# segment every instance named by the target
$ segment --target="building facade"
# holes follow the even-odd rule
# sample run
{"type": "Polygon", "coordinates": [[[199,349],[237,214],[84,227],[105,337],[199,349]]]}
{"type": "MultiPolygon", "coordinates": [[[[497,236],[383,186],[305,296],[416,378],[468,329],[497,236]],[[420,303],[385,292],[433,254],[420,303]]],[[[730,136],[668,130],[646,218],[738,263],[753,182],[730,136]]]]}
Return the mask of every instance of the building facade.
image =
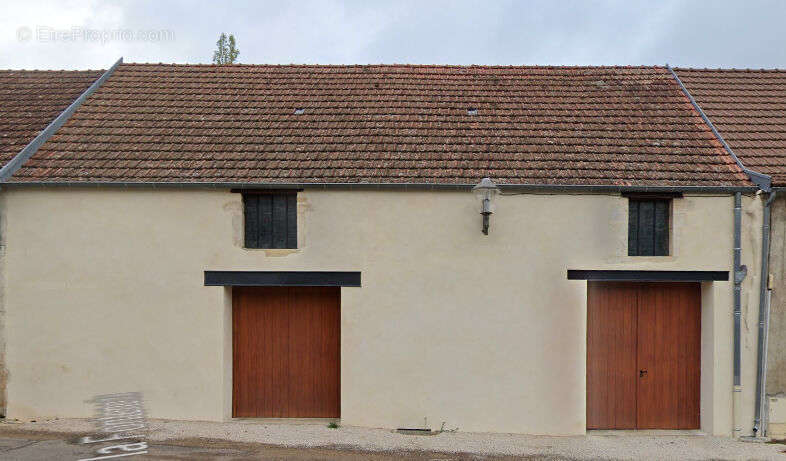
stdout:
{"type": "MultiPolygon", "coordinates": [[[[223,190],[11,189],[5,193],[7,265],[6,293],[9,370],[9,418],[89,416],[90,408],[84,401],[109,389],[138,389],[144,393],[150,417],[219,421],[232,417],[232,292],[240,287],[204,286],[204,271],[359,271],[361,287],[340,287],[340,414],[342,424],[392,428],[448,425],[462,430],[554,434],[582,434],[587,427],[587,298],[589,281],[568,279],[567,270],[629,270],[732,271],[733,197],[701,193],[674,199],[670,256],[628,257],[628,199],[616,194],[534,194],[500,197],[488,235],[481,234],[477,200],[468,192],[306,190],[298,194],[298,249],[244,249],[242,195],[223,190]]],[[[715,435],[732,434],[732,282],[726,281],[695,282],[700,286],[700,358],[690,366],[700,371],[700,429],[715,435]]],[[[747,277],[743,285],[743,321],[754,326],[757,314],[756,277],[747,277]]],[[[743,263],[755,268],[758,237],[754,225],[743,228],[743,263]]],[[[743,330],[743,363],[755,364],[755,328],[743,330]]],[[[746,195],[743,201],[744,221],[752,225],[760,218],[760,200],[746,195]]],[[[745,389],[755,388],[755,367],[744,367],[745,389]]],[[[747,392],[743,404],[746,420],[753,418],[753,393],[747,392]]]]}
{"type": "Polygon", "coordinates": [[[766,196],[703,120],[667,69],[419,66],[186,66],[120,64],[82,105],[2,184],[2,226],[8,418],[85,417],[92,395],[140,390],[152,418],[220,421],[235,418],[339,418],[342,424],[391,428],[421,427],[576,436],[592,429],[698,429],[714,435],[750,435],[755,414],[762,221],[766,196]],[[486,205],[473,186],[487,176],[499,185],[486,205]]]}

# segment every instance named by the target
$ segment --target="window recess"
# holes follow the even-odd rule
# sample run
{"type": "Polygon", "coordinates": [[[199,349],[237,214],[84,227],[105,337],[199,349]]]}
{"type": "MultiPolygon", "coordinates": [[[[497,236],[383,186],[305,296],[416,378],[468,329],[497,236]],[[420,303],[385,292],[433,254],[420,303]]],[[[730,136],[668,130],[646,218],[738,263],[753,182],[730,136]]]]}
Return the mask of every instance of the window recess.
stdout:
{"type": "Polygon", "coordinates": [[[246,248],[275,249],[297,249],[297,191],[276,191],[274,192],[243,192],[244,214],[244,242],[246,248]]]}
{"type": "Polygon", "coordinates": [[[669,256],[671,197],[653,196],[629,196],[629,205],[628,248],[628,256],[669,256]]]}

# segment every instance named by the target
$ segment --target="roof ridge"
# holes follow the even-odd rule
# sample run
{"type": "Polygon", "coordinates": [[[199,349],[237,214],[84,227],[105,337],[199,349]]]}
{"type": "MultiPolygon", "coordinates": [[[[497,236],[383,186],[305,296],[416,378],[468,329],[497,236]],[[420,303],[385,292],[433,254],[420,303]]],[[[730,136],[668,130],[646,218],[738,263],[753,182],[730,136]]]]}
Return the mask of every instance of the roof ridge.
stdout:
{"type": "Polygon", "coordinates": [[[725,68],[719,67],[713,68],[703,67],[705,68],[695,67],[674,67],[673,69],[676,71],[702,71],[725,72],[738,72],[761,73],[765,73],[786,72],[786,68],[735,68],[733,67],[729,68],[725,68]]]}
{"type": "Polygon", "coordinates": [[[221,68],[244,67],[285,67],[308,68],[360,68],[364,67],[433,68],[459,68],[464,69],[479,68],[502,69],[569,69],[573,70],[580,69],[665,69],[665,66],[655,65],[517,65],[453,64],[425,64],[403,63],[379,63],[357,64],[300,64],[296,63],[282,64],[274,64],[270,63],[258,64],[242,63],[226,65],[220,65],[208,63],[165,63],[123,62],[122,67],[145,66],[184,67],[212,67],[221,68]]]}
{"type": "Polygon", "coordinates": [[[0,69],[0,72],[5,73],[21,72],[30,73],[36,72],[41,73],[102,73],[106,71],[106,69],[76,69],[72,70],[64,69],[0,69]]]}

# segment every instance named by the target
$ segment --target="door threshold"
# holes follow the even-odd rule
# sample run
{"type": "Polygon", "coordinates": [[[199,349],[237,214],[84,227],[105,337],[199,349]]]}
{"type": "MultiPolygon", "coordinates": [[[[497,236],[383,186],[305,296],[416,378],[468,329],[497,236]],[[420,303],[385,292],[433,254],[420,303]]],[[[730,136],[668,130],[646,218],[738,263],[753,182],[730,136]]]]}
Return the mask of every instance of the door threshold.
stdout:
{"type": "Polygon", "coordinates": [[[228,420],[234,422],[257,424],[283,424],[306,425],[326,425],[332,423],[339,423],[341,418],[269,418],[237,417],[233,417],[228,420]]]}
{"type": "Polygon", "coordinates": [[[585,432],[589,435],[614,436],[704,436],[707,434],[699,430],[682,430],[660,429],[589,429],[585,432]]]}

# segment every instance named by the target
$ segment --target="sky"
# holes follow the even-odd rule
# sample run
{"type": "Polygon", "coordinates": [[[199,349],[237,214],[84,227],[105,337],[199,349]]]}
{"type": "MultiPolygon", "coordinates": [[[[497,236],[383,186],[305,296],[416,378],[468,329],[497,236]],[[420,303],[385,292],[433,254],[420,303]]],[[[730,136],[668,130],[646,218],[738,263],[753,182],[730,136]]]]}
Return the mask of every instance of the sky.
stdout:
{"type": "Polygon", "coordinates": [[[235,34],[241,63],[369,64],[378,63],[514,65],[664,65],[696,67],[786,68],[786,1],[744,0],[687,1],[677,0],[621,1],[497,0],[475,1],[382,0],[336,1],[124,1],[112,0],[72,1],[0,0],[0,69],[106,69],[122,56],[125,62],[210,63],[220,32],[235,34]]]}

